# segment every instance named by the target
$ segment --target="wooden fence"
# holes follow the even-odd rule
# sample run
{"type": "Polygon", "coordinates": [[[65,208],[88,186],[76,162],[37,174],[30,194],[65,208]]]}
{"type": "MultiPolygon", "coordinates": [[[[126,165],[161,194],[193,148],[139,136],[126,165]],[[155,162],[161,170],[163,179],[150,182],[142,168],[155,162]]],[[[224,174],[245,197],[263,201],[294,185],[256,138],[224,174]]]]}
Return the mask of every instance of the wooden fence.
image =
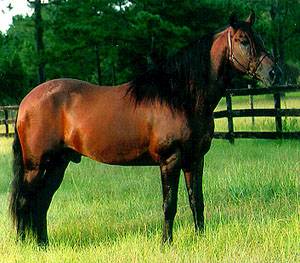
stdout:
{"type": "Polygon", "coordinates": [[[7,136],[5,137],[12,136],[14,133],[14,128],[15,120],[18,108],[18,106],[0,106],[0,136],[7,136]]]}
{"type": "MultiPolygon", "coordinates": [[[[215,132],[214,136],[215,138],[226,139],[233,143],[235,138],[246,138],[269,139],[287,139],[296,138],[300,139],[300,131],[287,132],[283,132],[282,117],[300,117],[300,95],[299,98],[299,108],[295,109],[281,109],[281,94],[284,94],[292,92],[300,92],[300,85],[289,85],[287,86],[275,86],[271,88],[234,89],[227,90],[225,95],[227,108],[224,110],[213,113],[215,119],[223,118],[227,118],[228,124],[228,131],[224,132],[215,132]],[[272,132],[239,131],[235,131],[234,126],[233,118],[239,118],[242,117],[252,117],[254,121],[254,117],[273,117],[274,119],[276,130],[272,132]],[[253,109],[253,96],[260,95],[264,95],[267,94],[272,94],[274,98],[274,109],[253,109]],[[232,96],[251,96],[251,109],[243,109],[233,110],[232,103],[232,96]]],[[[14,134],[14,127],[15,119],[18,108],[18,106],[0,106],[0,136],[10,136],[14,134]]]]}
{"type": "Polygon", "coordinates": [[[222,111],[214,112],[214,119],[227,118],[228,122],[228,132],[215,132],[214,137],[216,138],[227,139],[233,144],[235,138],[246,138],[269,139],[285,139],[300,138],[300,131],[287,132],[283,132],[282,117],[300,117],[300,95],[299,98],[299,108],[295,109],[281,109],[281,94],[285,94],[293,92],[300,92],[300,85],[288,85],[284,86],[276,86],[269,88],[233,89],[227,90],[225,96],[227,109],[222,111]],[[235,132],[233,118],[252,117],[254,121],[254,117],[274,117],[276,130],[272,132],[260,132],[250,131],[240,132],[235,132]],[[232,96],[250,96],[252,97],[258,95],[266,95],[268,94],[272,94],[274,99],[274,109],[253,109],[253,99],[251,99],[251,109],[243,109],[233,110],[232,103],[232,96]]]}

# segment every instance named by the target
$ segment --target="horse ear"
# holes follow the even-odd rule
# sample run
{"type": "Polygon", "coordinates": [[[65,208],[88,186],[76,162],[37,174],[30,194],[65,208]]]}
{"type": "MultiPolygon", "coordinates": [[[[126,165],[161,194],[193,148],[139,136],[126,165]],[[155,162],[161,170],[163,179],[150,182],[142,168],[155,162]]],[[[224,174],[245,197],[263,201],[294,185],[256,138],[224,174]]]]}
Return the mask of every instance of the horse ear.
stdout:
{"type": "Polygon", "coordinates": [[[252,9],[249,16],[246,20],[246,22],[250,24],[252,26],[255,22],[255,13],[252,9]]]}
{"type": "Polygon", "coordinates": [[[231,27],[236,28],[238,21],[238,19],[236,13],[232,13],[229,19],[229,23],[231,27]]]}

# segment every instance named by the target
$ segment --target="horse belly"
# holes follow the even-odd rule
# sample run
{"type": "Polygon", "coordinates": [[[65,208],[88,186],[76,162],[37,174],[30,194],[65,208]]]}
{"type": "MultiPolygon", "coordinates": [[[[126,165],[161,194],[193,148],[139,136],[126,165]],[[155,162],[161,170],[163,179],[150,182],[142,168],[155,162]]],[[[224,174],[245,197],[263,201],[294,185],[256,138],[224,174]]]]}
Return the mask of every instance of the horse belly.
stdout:
{"type": "Polygon", "coordinates": [[[115,111],[112,107],[110,113],[105,110],[99,110],[95,116],[91,116],[83,120],[79,123],[75,121],[73,126],[69,129],[70,131],[68,137],[67,144],[76,151],[92,159],[109,164],[134,165],[148,165],[153,163],[151,157],[147,154],[149,142],[149,134],[146,123],[142,121],[135,115],[125,111],[115,111]]]}

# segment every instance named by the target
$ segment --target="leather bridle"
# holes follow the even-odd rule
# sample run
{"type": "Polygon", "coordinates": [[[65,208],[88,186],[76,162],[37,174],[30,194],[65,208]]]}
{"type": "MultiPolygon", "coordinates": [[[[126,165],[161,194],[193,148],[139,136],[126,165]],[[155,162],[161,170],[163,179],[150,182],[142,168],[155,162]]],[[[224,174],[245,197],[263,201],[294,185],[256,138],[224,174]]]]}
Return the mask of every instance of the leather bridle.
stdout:
{"type": "MultiPolygon", "coordinates": [[[[228,41],[229,55],[229,60],[233,65],[236,64],[243,69],[244,72],[249,75],[253,77],[258,78],[258,76],[256,72],[259,67],[264,59],[269,55],[266,53],[259,59],[257,63],[253,69],[251,68],[252,60],[253,59],[249,59],[249,62],[247,66],[243,65],[235,56],[233,51],[231,34],[231,30],[228,30],[227,37],[228,41]]],[[[251,50],[252,55],[253,57],[253,50],[251,50]]]]}

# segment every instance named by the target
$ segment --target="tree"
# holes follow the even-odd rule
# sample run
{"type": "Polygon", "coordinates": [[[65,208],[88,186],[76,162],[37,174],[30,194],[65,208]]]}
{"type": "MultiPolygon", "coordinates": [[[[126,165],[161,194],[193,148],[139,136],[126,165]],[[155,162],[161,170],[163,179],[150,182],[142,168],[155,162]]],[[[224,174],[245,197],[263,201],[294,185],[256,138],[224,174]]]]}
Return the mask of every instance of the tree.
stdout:
{"type": "MultiPolygon", "coordinates": [[[[283,77],[284,81],[287,81],[287,74],[288,74],[286,54],[287,49],[285,47],[291,40],[299,38],[300,34],[300,27],[296,25],[300,18],[299,3],[298,4],[294,1],[287,0],[281,1],[276,0],[271,2],[270,13],[273,32],[272,36],[273,50],[275,57],[278,57],[278,61],[283,71],[283,77]]],[[[298,40],[298,48],[300,48],[300,43],[298,40]]],[[[295,54],[297,57],[297,51],[295,54]]],[[[299,57],[299,53],[298,51],[298,59],[299,57]]]]}
{"type": "Polygon", "coordinates": [[[36,0],[32,1],[28,0],[26,1],[34,8],[35,34],[36,46],[38,61],[38,79],[40,84],[46,80],[45,69],[46,60],[45,59],[45,48],[43,39],[44,27],[43,29],[42,10],[42,1],[40,0],[36,0]]]}
{"type": "Polygon", "coordinates": [[[19,102],[22,97],[24,85],[26,84],[26,76],[24,71],[19,57],[17,52],[12,52],[5,44],[7,37],[0,34],[0,53],[6,55],[0,57],[0,103],[5,105],[6,104],[14,104],[19,102]]]}

